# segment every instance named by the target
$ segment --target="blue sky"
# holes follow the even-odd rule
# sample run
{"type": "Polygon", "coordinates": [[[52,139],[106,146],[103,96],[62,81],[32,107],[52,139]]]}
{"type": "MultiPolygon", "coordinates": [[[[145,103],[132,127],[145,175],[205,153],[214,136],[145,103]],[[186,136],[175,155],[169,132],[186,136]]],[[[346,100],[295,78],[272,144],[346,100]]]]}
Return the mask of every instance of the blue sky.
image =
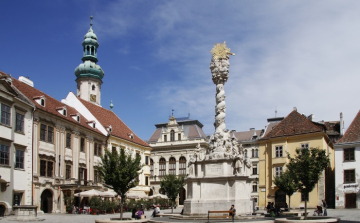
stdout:
{"type": "Polygon", "coordinates": [[[99,64],[105,72],[102,88],[102,106],[108,108],[112,99],[115,113],[138,135],[145,140],[149,139],[155,129],[154,124],[166,122],[173,108],[175,117],[191,116],[203,123],[205,133],[210,134],[214,132],[215,86],[212,82],[209,66],[211,57],[210,51],[215,43],[226,41],[228,46],[236,55],[230,58],[230,77],[225,86],[227,110],[226,128],[244,131],[252,127],[259,129],[264,128],[267,118],[274,117],[277,108],[277,116],[287,116],[295,106],[299,112],[307,115],[314,114],[316,120],[339,120],[339,113],[344,112],[345,126],[349,125],[360,107],[358,100],[360,77],[360,1],[354,1],[214,1],[210,0],[158,1],[133,0],[111,1],[79,0],[75,1],[53,0],[21,1],[1,1],[0,28],[0,70],[16,77],[29,76],[37,88],[59,100],[64,99],[69,91],[76,91],[74,70],[81,62],[83,37],[89,28],[89,17],[92,11],[94,17],[93,28],[98,37],[99,45],[98,54],[99,64]]]}

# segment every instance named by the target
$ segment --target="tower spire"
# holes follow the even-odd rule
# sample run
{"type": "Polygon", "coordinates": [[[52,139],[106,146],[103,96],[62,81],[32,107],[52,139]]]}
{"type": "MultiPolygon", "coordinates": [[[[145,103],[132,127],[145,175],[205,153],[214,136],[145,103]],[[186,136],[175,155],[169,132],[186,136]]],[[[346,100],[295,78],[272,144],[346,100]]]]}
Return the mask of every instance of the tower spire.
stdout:
{"type": "Polygon", "coordinates": [[[92,29],[92,21],[93,17],[91,12],[90,21],[90,29],[92,29]]]}

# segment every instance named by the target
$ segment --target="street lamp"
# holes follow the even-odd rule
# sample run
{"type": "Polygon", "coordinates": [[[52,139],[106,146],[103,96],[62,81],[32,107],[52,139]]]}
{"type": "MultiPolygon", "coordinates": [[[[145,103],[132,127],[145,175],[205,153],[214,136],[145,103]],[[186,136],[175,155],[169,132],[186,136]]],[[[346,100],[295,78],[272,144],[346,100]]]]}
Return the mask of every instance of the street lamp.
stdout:
{"type": "Polygon", "coordinates": [[[78,183],[79,193],[79,201],[78,210],[80,214],[80,209],[81,195],[81,190],[80,192],[81,183],[79,179],[78,183]]]}

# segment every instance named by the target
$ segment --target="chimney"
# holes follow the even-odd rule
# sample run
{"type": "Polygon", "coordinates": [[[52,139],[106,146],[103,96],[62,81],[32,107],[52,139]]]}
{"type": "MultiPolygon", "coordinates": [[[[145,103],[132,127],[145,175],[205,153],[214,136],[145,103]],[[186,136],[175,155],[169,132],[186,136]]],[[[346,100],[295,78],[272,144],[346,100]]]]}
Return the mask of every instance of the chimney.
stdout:
{"type": "Polygon", "coordinates": [[[343,114],[341,111],[340,116],[340,135],[341,137],[344,133],[344,125],[343,114]]]}
{"type": "Polygon", "coordinates": [[[292,108],[294,109],[292,110],[297,111],[297,108],[295,107],[292,108]]]}
{"type": "Polygon", "coordinates": [[[20,76],[19,78],[19,82],[20,81],[32,87],[34,87],[34,85],[33,81],[31,81],[28,77],[20,76]]]}
{"type": "Polygon", "coordinates": [[[308,116],[308,120],[312,121],[313,123],[315,120],[315,116],[316,115],[312,114],[308,116]]]}
{"type": "Polygon", "coordinates": [[[250,128],[250,132],[252,130],[255,130],[255,128],[250,128]]]}

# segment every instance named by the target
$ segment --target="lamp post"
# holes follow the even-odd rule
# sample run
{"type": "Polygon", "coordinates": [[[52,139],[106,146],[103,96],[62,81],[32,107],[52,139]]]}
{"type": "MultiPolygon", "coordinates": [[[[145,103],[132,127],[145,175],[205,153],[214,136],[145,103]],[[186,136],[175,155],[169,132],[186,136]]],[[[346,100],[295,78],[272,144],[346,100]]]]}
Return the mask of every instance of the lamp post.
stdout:
{"type": "Polygon", "coordinates": [[[79,192],[79,203],[78,208],[80,214],[80,210],[81,196],[81,191],[80,190],[81,186],[81,182],[79,180],[78,184],[79,192]]]}

